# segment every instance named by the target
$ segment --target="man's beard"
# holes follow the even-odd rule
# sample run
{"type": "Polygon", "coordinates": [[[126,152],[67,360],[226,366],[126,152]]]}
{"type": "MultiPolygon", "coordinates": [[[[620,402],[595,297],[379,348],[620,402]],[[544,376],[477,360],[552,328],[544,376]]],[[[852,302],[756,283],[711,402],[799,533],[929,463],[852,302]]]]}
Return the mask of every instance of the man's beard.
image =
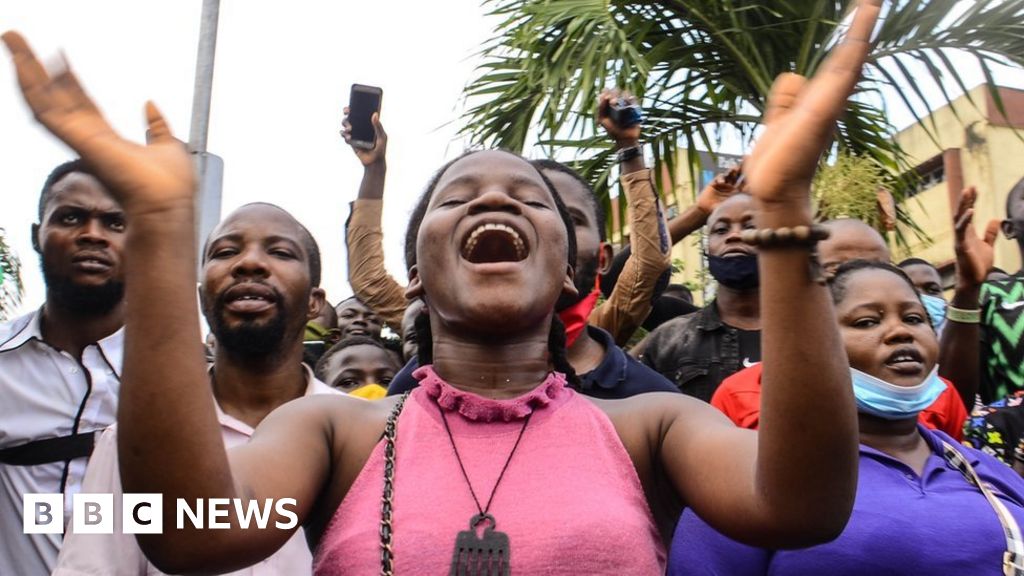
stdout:
{"type": "Polygon", "coordinates": [[[592,257],[578,260],[576,273],[574,276],[574,284],[578,292],[578,296],[574,297],[564,295],[560,297],[556,304],[556,312],[560,312],[576,304],[588,296],[595,288],[598,272],[598,262],[597,253],[592,257]]]}
{"type": "Polygon", "coordinates": [[[286,315],[281,295],[275,290],[275,314],[267,321],[246,320],[233,326],[228,326],[224,318],[224,311],[226,304],[223,294],[219,295],[213,304],[212,310],[204,309],[204,313],[217,340],[217,348],[222,349],[230,356],[240,360],[261,361],[278,356],[281,352],[286,330],[286,315]]]}
{"type": "Polygon", "coordinates": [[[55,306],[77,316],[92,317],[105,316],[123,301],[125,286],[124,281],[111,279],[101,285],[85,286],[74,283],[70,278],[52,273],[45,265],[41,263],[41,268],[45,283],[47,287],[48,297],[55,306]]]}

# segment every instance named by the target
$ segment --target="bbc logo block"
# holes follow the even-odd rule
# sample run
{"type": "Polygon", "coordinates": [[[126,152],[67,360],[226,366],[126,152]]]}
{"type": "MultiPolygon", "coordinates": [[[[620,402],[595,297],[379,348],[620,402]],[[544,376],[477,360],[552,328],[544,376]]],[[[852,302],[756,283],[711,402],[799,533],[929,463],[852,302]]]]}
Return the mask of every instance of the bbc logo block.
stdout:
{"type": "Polygon", "coordinates": [[[161,494],[149,494],[125,493],[122,499],[122,529],[124,534],[157,534],[162,533],[163,519],[163,500],[161,494]]]}
{"type": "Polygon", "coordinates": [[[63,494],[23,494],[23,533],[28,534],[61,534],[64,530],[64,505],[63,494]]]}
{"type": "Polygon", "coordinates": [[[80,534],[105,534],[113,532],[113,494],[99,494],[79,493],[73,495],[72,506],[73,532],[80,534]]]}

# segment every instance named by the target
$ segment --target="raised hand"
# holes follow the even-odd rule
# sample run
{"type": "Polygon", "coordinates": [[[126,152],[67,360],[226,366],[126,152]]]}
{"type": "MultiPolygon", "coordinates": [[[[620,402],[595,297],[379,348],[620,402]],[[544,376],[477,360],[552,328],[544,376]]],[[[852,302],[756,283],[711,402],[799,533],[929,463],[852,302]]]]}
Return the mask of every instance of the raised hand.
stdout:
{"type": "Polygon", "coordinates": [[[597,118],[600,124],[606,131],[612,139],[616,141],[620,148],[633,146],[639,143],[642,129],[641,124],[625,128],[619,126],[611,119],[610,108],[620,100],[635,104],[636,98],[629,93],[618,89],[603,90],[599,96],[597,118]]]}
{"type": "Polygon", "coordinates": [[[376,137],[374,147],[369,150],[352,146],[352,126],[348,119],[350,109],[347,105],[343,110],[345,115],[343,122],[343,128],[341,134],[346,143],[350,145],[357,157],[364,166],[368,166],[385,160],[387,144],[387,135],[383,128],[379,118],[379,113],[374,113],[371,117],[371,122],[375,130],[376,137]]]}
{"type": "Polygon", "coordinates": [[[853,21],[845,38],[832,52],[811,80],[789,73],[780,75],[773,85],[764,120],[766,129],[745,163],[744,171],[751,194],[760,200],[762,210],[770,210],[775,206],[788,211],[799,205],[806,220],[810,220],[809,188],[821,155],[832,137],[836,121],[846,107],[847,101],[860,77],[861,71],[871,47],[870,38],[881,9],[881,0],[859,0],[853,21]]]}
{"type": "Polygon", "coordinates": [[[696,204],[704,213],[709,215],[720,203],[739,192],[744,188],[740,180],[743,170],[741,164],[732,167],[727,173],[717,175],[701,192],[697,197],[696,204]]]}
{"type": "Polygon", "coordinates": [[[988,224],[983,238],[979,237],[973,224],[974,206],[978,194],[976,188],[972,186],[963,190],[954,219],[957,285],[965,287],[976,287],[981,285],[994,264],[994,244],[999,232],[1000,220],[992,220],[988,224]]]}
{"type": "Polygon", "coordinates": [[[9,31],[1,36],[13,59],[22,93],[35,118],[53,134],[78,153],[119,201],[129,215],[192,205],[196,185],[193,167],[185,147],[172,136],[165,120],[152,102],[147,102],[145,110],[148,127],[147,134],[148,145],[144,146],[127,141],[116,133],[84,90],[66,63],[52,75],[43,67],[19,32],[9,31]]]}

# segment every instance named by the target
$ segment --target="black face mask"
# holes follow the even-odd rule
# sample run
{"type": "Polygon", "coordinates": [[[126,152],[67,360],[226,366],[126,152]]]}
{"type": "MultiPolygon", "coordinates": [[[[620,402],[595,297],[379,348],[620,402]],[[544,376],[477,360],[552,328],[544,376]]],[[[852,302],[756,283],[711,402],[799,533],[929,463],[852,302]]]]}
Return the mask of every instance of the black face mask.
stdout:
{"type": "Polygon", "coordinates": [[[708,255],[709,271],[712,277],[721,284],[730,288],[738,290],[747,290],[759,287],[759,271],[757,254],[726,257],[708,255]]]}

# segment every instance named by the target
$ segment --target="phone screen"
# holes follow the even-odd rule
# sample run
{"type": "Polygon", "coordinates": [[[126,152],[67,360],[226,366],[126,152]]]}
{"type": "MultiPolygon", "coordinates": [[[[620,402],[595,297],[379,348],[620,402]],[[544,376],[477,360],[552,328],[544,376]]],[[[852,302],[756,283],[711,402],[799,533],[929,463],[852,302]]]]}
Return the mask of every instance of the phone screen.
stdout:
{"type": "Polygon", "coordinates": [[[380,109],[381,94],[353,89],[351,93],[349,119],[352,126],[352,140],[373,143],[375,139],[375,131],[371,121],[371,115],[380,109]]]}

